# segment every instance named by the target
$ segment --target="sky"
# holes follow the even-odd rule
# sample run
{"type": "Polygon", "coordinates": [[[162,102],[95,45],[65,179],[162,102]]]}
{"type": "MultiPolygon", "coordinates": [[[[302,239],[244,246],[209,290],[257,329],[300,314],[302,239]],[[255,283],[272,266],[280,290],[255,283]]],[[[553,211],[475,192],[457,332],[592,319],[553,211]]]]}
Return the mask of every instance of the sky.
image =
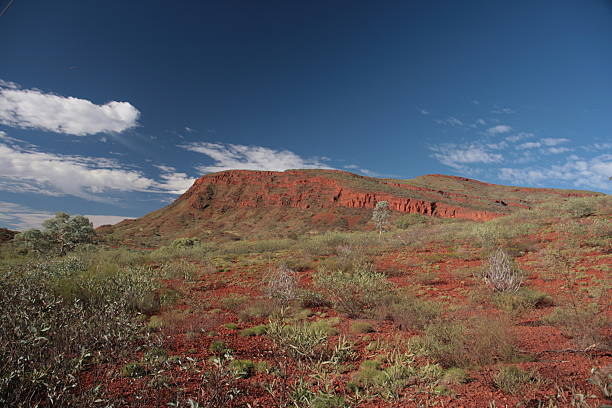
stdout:
{"type": "Polygon", "coordinates": [[[202,174],[230,169],[280,170],[302,168],[334,168],[374,177],[408,178],[435,173],[458,175],[498,184],[612,191],[612,2],[603,0],[479,1],[219,1],[169,1],[0,0],[0,226],[21,230],[37,226],[56,211],[87,215],[97,226],[143,215],[171,203],[202,174]]]}

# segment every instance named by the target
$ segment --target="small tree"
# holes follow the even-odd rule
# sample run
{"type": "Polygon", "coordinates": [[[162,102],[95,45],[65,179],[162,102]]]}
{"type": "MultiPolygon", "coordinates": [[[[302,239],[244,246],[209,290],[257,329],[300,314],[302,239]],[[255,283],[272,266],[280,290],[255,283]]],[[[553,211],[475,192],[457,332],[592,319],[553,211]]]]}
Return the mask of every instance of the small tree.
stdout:
{"type": "Polygon", "coordinates": [[[378,230],[380,235],[382,232],[389,224],[389,220],[390,214],[389,206],[387,201],[379,201],[376,205],[373,211],[372,220],[375,224],[378,230]]]}
{"type": "Polygon", "coordinates": [[[93,226],[89,220],[82,216],[78,215],[71,218],[67,213],[61,212],[57,212],[55,217],[44,222],[45,234],[49,235],[51,239],[59,248],[60,255],[64,255],[69,250],[73,250],[77,244],[91,242],[94,234],[93,226]]]}
{"type": "Polygon", "coordinates": [[[44,231],[33,229],[22,232],[16,236],[16,242],[21,243],[26,249],[41,253],[45,253],[57,247],[60,255],[65,255],[67,251],[72,250],[80,243],[86,243],[91,242],[94,234],[94,230],[90,221],[86,218],[82,216],[75,216],[71,218],[69,215],[63,212],[58,212],[54,218],[48,220],[43,223],[44,231]]]}

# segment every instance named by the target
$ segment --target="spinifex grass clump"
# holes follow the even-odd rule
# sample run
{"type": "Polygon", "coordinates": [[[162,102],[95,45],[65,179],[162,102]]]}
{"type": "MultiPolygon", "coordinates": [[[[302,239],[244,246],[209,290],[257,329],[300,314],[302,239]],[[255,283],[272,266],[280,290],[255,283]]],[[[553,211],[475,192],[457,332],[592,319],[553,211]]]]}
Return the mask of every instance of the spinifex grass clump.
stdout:
{"type": "Polygon", "coordinates": [[[515,292],[519,290],[524,280],[524,274],[516,265],[507,253],[502,249],[498,249],[490,255],[488,268],[483,272],[483,280],[492,287],[494,291],[501,292],[515,292]]]}
{"type": "Polygon", "coordinates": [[[384,274],[374,271],[372,267],[368,265],[360,265],[353,270],[344,272],[340,270],[332,271],[322,270],[317,273],[314,278],[316,286],[320,289],[337,310],[347,314],[351,317],[356,317],[385,303],[393,292],[393,287],[384,274]]]}

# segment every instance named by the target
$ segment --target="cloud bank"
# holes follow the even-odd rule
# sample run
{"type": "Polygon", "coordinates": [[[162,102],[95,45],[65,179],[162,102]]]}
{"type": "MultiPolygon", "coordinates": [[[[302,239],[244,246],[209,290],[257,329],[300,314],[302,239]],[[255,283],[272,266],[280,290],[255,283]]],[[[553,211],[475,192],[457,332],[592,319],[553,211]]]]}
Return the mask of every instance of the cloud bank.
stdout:
{"type": "MultiPolygon", "coordinates": [[[[33,228],[41,228],[43,221],[54,217],[54,213],[46,211],[40,211],[24,206],[15,203],[0,201],[0,223],[7,225],[11,228],[20,231],[33,228]]],[[[110,215],[85,215],[92,223],[94,228],[101,225],[114,224],[126,219],[131,219],[134,217],[129,217],[110,215]]]]}
{"type": "Polygon", "coordinates": [[[147,192],[177,194],[183,193],[195,180],[169,167],[162,167],[159,181],[147,177],[140,171],[131,169],[115,160],[105,158],[65,155],[41,152],[34,146],[28,145],[24,147],[17,144],[14,139],[7,138],[4,133],[0,131],[0,182],[0,190],[16,192],[30,192],[49,195],[70,195],[96,201],[106,201],[100,194],[112,191],[129,192],[147,192]]]}
{"type": "Polygon", "coordinates": [[[22,89],[13,83],[0,81],[0,124],[18,128],[29,128],[79,136],[101,133],[115,133],[122,132],[137,125],[137,121],[140,113],[134,106],[127,102],[112,101],[102,105],[98,105],[88,100],[71,97],[66,97],[48,93],[44,93],[36,89],[22,89]]]}

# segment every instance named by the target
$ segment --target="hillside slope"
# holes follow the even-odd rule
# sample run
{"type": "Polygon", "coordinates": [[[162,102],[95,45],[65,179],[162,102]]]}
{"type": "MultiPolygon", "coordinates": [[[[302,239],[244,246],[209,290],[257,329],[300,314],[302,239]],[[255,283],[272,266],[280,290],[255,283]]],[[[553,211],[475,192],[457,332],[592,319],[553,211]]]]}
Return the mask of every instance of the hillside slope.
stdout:
{"type": "Polygon", "coordinates": [[[198,179],[190,189],[170,205],[138,219],[124,221],[114,226],[99,227],[99,233],[114,240],[153,245],[178,237],[188,236],[205,237],[246,237],[285,236],[289,234],[328,229],[364,229],[370,218],[372,208],[380,201],[386,200],[395,214],[412,213],[431,216],[485,221],[508,214],[520,208],[529,208],[535,204],[564,197],[599,195],[588,191],[524,188],[490,184],[460,177],[440,175],[427,175],[408,180],[380,179],[334,170],[290,170],[282,172],[234,170],[204,175],[198,179]]]}

